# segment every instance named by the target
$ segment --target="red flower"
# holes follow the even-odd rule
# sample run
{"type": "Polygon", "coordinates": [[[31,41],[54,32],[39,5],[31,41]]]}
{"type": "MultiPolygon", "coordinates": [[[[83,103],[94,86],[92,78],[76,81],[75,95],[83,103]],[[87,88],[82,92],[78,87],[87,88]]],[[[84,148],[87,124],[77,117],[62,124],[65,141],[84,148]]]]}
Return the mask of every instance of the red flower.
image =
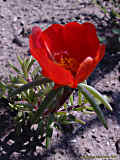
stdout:
{"type": "Polygon", "coordinates": [[[32,32],[30,36],[30,51],[32,55],[39,63],[42,68],[42,74],[46,77],[54,81],[56,85],[69,86],[73,88],[76,88],[78,83],[79,83],[87,79],[96,66],[103,57],[105,52],[105,46],[100,44],[96,34],[96,30],[93,24],[87,22],[82,24],[80,24],[76,22],[70,22],[70,23],[63,25],[65,26],[58,24],[54,24],[43,31],[38,27],[33,27],[32,32]]]}

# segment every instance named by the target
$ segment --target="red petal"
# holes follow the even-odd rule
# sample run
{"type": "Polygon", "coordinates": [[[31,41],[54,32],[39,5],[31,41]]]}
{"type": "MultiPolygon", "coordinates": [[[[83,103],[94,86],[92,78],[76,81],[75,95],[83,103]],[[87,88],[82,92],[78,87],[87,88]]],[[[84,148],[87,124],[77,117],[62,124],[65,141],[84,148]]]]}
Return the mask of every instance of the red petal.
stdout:
{"type": "Polygon", "coordinates": [[[33,42],[34,47],[39,49],[40,47],[40,50],[43,46],[43,41],[41,39],[42,35],[42,31],[40,27],[36,26],[32,28],[32,37],[34,44],[33,42]]]}
{"type": "Polygon", "coordinates": [[[49,49],[50,49],[50,50],[52,54],[56,53],[60,53],[60,52],[64,51],[65,46],[64,48],[63,36],[63,32],[64,26],[63,26],[59,24],[53,24],[44,31],[43,32],[44,37],[49,49]]]}
{"type": "Polygon", "coordinates": [[[75,78],[77,82],[78,83],[79,83],[87,79],[91,73],[92,73],[96,66],[100,61],[103,57],[105,52],[105,45],[100,45],[97,52],[97,55],[94,59],[90,57],[88,57],[81,63],[79,67],[75,78]]]}
{"type": "Polygon", "coordinates": [[[94,60],[94,66],[95,66],[100,62],[103,57],[105,53],[105,45],[103,44],[104,45],[99,45],[98,52],[97,50],[97,55],[94,60]]]}
{"type": "Polygon", "coordinates": [[[78,83],[82,82],[88,78],[88,77],[94,69],[93,65],[94,67],[93,61],[94,63],[94,61],[92,57],[87,57],[79,66],[78,70],[77,71],[77,75],[76,73],[75,79],[77,82],[78,83]]]}
{"type": "Polygon", "coordinates": [[[66,24],[64,30],[64,41],[68,51],[72,57],[73,56],[76,59],[81,63],[86,57],[90,57],[89,56],[94,58],[96,55],[97,50],[99,46],[99,41],[96,34],[96,30],[93,24],[87,22],[82,24],[80,24],[76,22],[73,22],[66,24]]]}
{"type": "Polygon", "coordinates": [[[72,75],[69,71],[64,69],[64,68],[57,64],[56,64],[52,61],[46,56],[47,54],[45,49],[43,48],[35,48],[34,42],[33,40],[33,36],[31,33],[29,41],[30,43],[30,51],[33,57],[36,58],[42,68],[43,74],[45,76],[52,80],[57,84],[61,85],[65,85],[72,86],[74,82],[74,79],[72,75]]]}

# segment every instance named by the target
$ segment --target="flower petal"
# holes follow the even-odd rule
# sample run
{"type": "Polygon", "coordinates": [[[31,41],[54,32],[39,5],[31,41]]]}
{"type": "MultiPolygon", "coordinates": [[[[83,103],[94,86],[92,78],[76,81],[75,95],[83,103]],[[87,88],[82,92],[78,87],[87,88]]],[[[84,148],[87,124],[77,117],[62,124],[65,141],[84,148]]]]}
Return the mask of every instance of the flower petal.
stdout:
{"type": "Polygon", "coordinates": [[[94,64],[93,63],[94,61],[92,57],[88,57],[80,64],[76,74],[75,79],[77,82],[78,83],[82,82],[88,78],[88,77],[94,69],[94,64]]]}
{"type": "Polygon", "coordinates": [[[92,73],[96,66],[100,61],[103,57],[105,53],[105,45],[99,45],[98,52],[97,50],[97,55],[94,59],[91,57],[87,57],[80,65],[77,72],[75,79],[77,82],[75,83],[79,83],[87,79],[91,73],[92,73]]]}
{"type": "Polygon", "coordinates": [[[80,24],[76,22],[72,22],[67,24],[64,26],[64,40],[68,53],[76,59],[81,63],[85,58],[90,56],[91,57],[96,57],[96,53],[99,46],[99,41],[96,34],[96,30],[93,24],[87,22],[82,24],[80,24]]]}
{"type": "Polygon", "coordinates": [[[63,32],[64,26],[63,26],[59,24],[53,24],[53,25],[49,27],[45,30],[43,32],[44,38],[48,46],[48,47],[50,50],[52,54],[59,53],[65,50],[63,49],[65,48],[64,45],[63,36],[63,32]]]}
{"type": "Polygon", "coordinates": [[[42,31],[40,27],[36,26],[32,28],[32,37],[34,44],[33,42],[34,47],[39,49],[40,47],[40,50],[43,46],[44,45],[41,37],[42,37],[42,31]]]}
{"type": "Polygon", "coordinates": [[[100,44],[97,52],[97,55],[94,60],[94,65],[96,68],[96,66],[102,59],[105,54],[105,45],[103,43],[101,46],[100,44]]]}

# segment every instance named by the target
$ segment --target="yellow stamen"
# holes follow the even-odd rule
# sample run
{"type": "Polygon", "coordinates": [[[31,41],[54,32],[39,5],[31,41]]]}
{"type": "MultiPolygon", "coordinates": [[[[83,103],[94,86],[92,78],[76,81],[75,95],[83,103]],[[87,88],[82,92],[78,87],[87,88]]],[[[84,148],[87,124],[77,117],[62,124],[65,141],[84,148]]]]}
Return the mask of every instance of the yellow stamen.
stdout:
{"type": "Polygon", "coordinates": [[[61,58],[59,64],[65,68],[65,69],[70,70],[74,75],[76,72],[78,67],[78,63],[74,58],[66,57],[65,56],[61,58]]]}

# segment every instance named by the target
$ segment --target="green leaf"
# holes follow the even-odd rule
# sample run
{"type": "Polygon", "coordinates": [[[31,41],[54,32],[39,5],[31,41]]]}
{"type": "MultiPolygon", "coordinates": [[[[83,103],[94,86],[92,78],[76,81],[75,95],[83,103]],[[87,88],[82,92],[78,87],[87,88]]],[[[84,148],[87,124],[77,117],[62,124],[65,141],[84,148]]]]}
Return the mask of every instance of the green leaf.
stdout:
{"type": "Polygon", "coordinates": [[[19,111],[18,113],[18,117],[22,117],[23,113],[24,112],[19,111]]]}
{"type": "Polygon", "coordinates": [[[80,90],[78,90],[78,105],[81,105],[82,103],[82,95],[80,90]]]}
{"type": "Polygon", "coordinates": [[[28,83],[23,77],[19,76],[18,79],[19,83],[25,84],[24,85],[28,83]]]}
{"type": "Polygon", "coordinates": [[[79,86],[77,87],[83,87],[87,89],[93,96],[103,103],[106,108],[111,111],[112,111],[112,107],[111,106],[106,99],[107,98],[103,98],[105,97],[94,88],[92,86],[86,85],[82,83],[81,83],[77,85],[79,86]]]}
{"type": "Polygon", "coordinates": [[[33,109],[33,105],[31,104],[25,103],[27,104],[23,103],[17,103],[16,106],[19,110],[24,111],[32,111],[33,109]]]}
{"type": "Polygon", "coordinates": [[[24,59],[23,62],[25,70],[27,71],[29,59],[24,59]]]}
{"type": "Polygon", "coordinates": [[[0,82],[0,88],[5,88],[6,90],[7,87],[5,83],[4,82],[0,82]]]}
{"type": "Polygon", "coordinates": [[[76,111],[81,111],[82,112],[84,108],[82,107],[78,107],[80,108],[74,108],[71,110],[76,111]]]}
{"type": "Polygon", "coordinates": [[[50,80],[45,78],[42,78],[42,79],[30,82],[24,85],[22,84],[16,84],[17,86],[16,87],[20,86],[18,85],[22,86],[12,92],[11,93],[9,96],[10,97],[8,98],[13,97],[17,94],[19,94],[23,91],[26,91],[27,89],[35,87],[40,85],[43,84],[50,82],[50,80]]]}
{"type": "Polygon", "coordinates": [[[50,143],[50,139],[52,139],[50,137],[46,137],[46,147],[47,149],[50,143]]]}
{"type": "Polygon", "coordinates": [[[19,65],[20,63],[22,70],[23,68],[23,62],[20,56],[17,56],[17,58],[19,62],[19,65]]]}
{"type": "Polygon", "coordinates": [[[18,73],[18,74],[21,73],[19,69],[14,66],[13,64],[9,63],[10,67],[18,73]]]}
{"type": "Polygon", "coordinates": [[[17,58],[21,66],[21,68],[23,72],[26,79],[28,78],[28,73],[26,68],[27,66],[27,60],[26,59],[23,61],[20,56],[17,56],[17,58]]]}
{"type": "Polygon", "coordinates": [[[21,83],[17,83],[12,85],[17,88],[24,86],[23,85],[22,83],[21,83]]]}
{"type": "Polygon", "coordinates": [[[68,106],[66,102],[64,104],[64,109],[67,110],[67,106],[68,106]]]}
{"type": "Polygon", "coordinates": [[[46,145],[47,149],[50,143],[51,138],[53,133],[53,128],[52,128],[48,126],[46,130],[46,145]]]}
{"type": "Polygon", "coordinates": [[[84,121],[77,119],[74,115],[70,114],[68,115],[69,121],[72,121],[76,123],[81,123],[79,124],[85,125],[86,123],[84,121]]]}
{"type": "Polygon", "coordinates": [[[36,76],[36,74],[40,71],[40,67],[38,66],[32,71],[31,75],[32,77],[36,76]]]}
{"type": "Polygon", "coordinates": [[[53,123],[55,119],[54,114],[49,114],[49,116],[47,124],[48,127],[53,123]]]}
{"type": "Polygon", "coordinates": [[[67,113],[63,111],[60,111],[55,114],[62,116],[60,115],[66,115],[67,113]]]}
{"type": "Polygon", "coordinates": [[[93,96],[94,95],[91,95],[87,89],[86,90],[85,86],[79,85],[78,87],[86,98],[87,98],[90,104],[91,104],[95,111],[98,117],[106,129],[108,129],[108,127],[104,117],[103,113],[101,109],[96,102],[96,101],[93,96]]]}
{"type": "Polygon", "coordinates": [[[73,93],[72,93],[69,98],[71,105],[74,105],[74,103],[73,100],[74,102],[73,97],[73,93]]]}
{"type": "Polygon", "coordinates": [[[51,139],[53,132],[53,128],[48,127],[46,132],[48,133],[46,133],[47,137],[50,137],[51,139]]]}
{"type": "Polygon", "coordinates": [[[81,123],[79,124],[85,125],[87,123],[84,121],[79,119],[75,119],[76,124],[77,123],[81,123]]]}
{"type": "Polygon", "coordinates": [[[41,119],[38,123],[38,128],[41,136],[43,136],[44,132],[44,124],[42,120],[41,119]]]}
{"type": "Polygon", "coordinates": [[[6,92],[7,86],[2,82],[0,82],[0,97],[4,96],[5,92],[6,92]]]}
{"type": "Polygon", "coordinates": [[[84,108],[90,111],[94,111],[93,107],[86,105],[85,104],[84,108]]]}
{"type": "Polygon", "coordinates": [[[23,68],[22,68],[24,75],[25,79],[29,79],[28,78],[27,65],[28,60],[26,58],[23,63],[23,68]]]}
{"type": "Polygon", "coordinates": [[[35,61],[36,60],[32,58],[34,57],[30,56],[28,63],[27,71],[29,72],[31,68],[35,61]]]}

